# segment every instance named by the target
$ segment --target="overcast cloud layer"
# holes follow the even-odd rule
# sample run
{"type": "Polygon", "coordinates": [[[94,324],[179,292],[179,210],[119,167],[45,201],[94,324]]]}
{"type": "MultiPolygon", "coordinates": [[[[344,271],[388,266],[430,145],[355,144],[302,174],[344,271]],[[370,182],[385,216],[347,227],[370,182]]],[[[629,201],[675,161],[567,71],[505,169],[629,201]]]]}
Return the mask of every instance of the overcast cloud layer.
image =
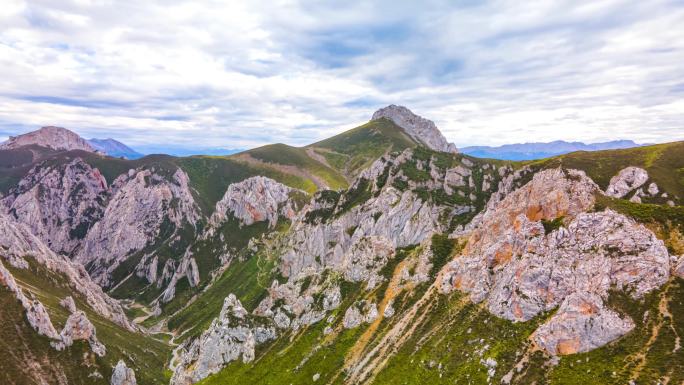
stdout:
{"type": "Polygon", "coordinates": [[[86,137],[113,137],[143,151],[179,148],[246,148],[277,141],[300,146],[367,122],[374,110],[388,104],[401,104],[435,121],[448,139],[460,146],[563,139],[593,142],[614,139],[632,139],[640,143],[684,140],[684,4],[680,1],[421,1],[328,2],[295,0],[271,2],[205,1],[3,0],[0,9],[0,138],[49,125],[65,126],[86,137]]]}

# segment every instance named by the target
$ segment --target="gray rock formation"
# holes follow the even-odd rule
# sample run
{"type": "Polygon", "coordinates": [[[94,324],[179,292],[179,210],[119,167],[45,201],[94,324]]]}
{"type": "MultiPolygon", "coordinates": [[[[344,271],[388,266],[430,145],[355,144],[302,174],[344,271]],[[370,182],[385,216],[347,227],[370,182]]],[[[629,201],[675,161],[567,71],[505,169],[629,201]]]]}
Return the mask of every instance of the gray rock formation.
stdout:
{"type": "Polygon", "coordinates": [[[39,129],[39,130],[16,136],[10,137],[7,141],[0,144],[0,149],[14,149],[22,146],[33,145],[37,145],[57,150],[81,150],[91,152],[96,151],[87,141],[75,133],[64,128],[51,126],[47,126],[39,129]]]}
{"type": "Polygon", "coordinates": [[[575,292],[565,298],[556,313],[545,323],[536,330],[533,336],[534,341],[541,347],[551,354],[556,355],[572,354],[580,352],[585,352],[602,346],[631,331],[634,327],[633,321],[626,317],[622,317],[615,311],[605,308],[601,297],[593,293],[581,293],[575,292]]]}
{"type": "Polygon", "coordinates": [[[611,178],[609,185],[606,189],[605,194],[612,197],[621,198],[625,196],[630,192],[642,186],[649,178],[646,170],[636,167],[628,167],[621,170],[618,174],[611,178]]]}
{"type": "Polygon", "coordinates": [[[88,267],[93,279],[103,286],[108,286],[112,283],[109,276],[111,272],[132,253],[141,249],[158,237],[163,223],[168,222],[177,228],[182,227],[184,223],[195,224],[200,215],[191,193],[187,174],[178,168],[169,179],[149,169],[132,170],[116,179],[112,184],[112,196],[101,220],[94,224],[83,242],[83,246],[75,259],[88,267]]]}
{"type": "Polygon", "coordinates": [[[7,216],[0,214],[0,228],[4,229],[0,233],[0,247],[3,251],[2,257],[15,267],[20,268],[28,268],[28,263],[25,258],[31,258],[37,263],[55,273],[63,275],[75,293],[80,294],[91,308],[97,313],[129,330],[138,330],[127,319],[119,302],[106,295],[98,285],[94,283],[82,265],[73,262],[61,255],[57,255],[51,250],[23,224],[17,223],[7,216]]]}
{"type": "Polygon", "coordinates": [[[483,222],[471,235],[462,256],[449,263],[442,272],[443,290],[447,292],[454,288],[467,292],[475,303],[485,301],[490,312],[504,318],[516,321],[526,321],[538,314],[560,306],[566,313],[560,312],[540,329],[538,336],[549,353],[565,354],[573,351],[569,345],[557,349],[558,341],[580,341],[571,344],[575,351],[587,351],[620,336],[630,330],[630,320],[623,320],[603,305],[611,287],[631,292],[633,296],[638,297],[663,285],[669,277],[669,257],[663,244],[650,230],[619,214],[609,210],[596,213],[585,213],[593,204],[593,195],[599,188],[581,172],[556,169],[539,172],[528,184],[512,193],[483,215],[483,222]],[[547,234],[540,220],[549,220],[565,216],[565,225],[547,234]],[[596,308],[584,318],[578,318],[576,310],[585,301],[596,308]]]}
{"type": "Polygon", "coordinates": [[[69,311],[69,313],[73,313],[77,311],[76,307],[75,302],[71,296],[66,297],[60,301],[60,305],[69,311]]]}
{"type": "Polygon", "coordinates": [[[0,283],[14,293],[15,297],[21,304],[25,311],[26,318],[30,325],[37,333],[48,337],[55,340],[60,338],[50,319],[49,315],[40,301],[36,300],[30,300],[23,292],[12,275],[0,261],[0,283]]]}
{"type": "Polygon", "coordinates": [[[104,345],[97,340],[95,328],[83,311],[76,311],[69,316],[63,329],[60,335],[60,341],[51,343],[58,350],[62,350],[67,347],[72,346],[74,341],[81,340],[88,341],[92,351],[96,354],[101,357],[106,354],[106,349],[104,345]]]}
{"type": "Polygon", "coordinates": [[[70,255],[75,253],[87,231],[102,216],[107,193],[107,182],[97,169],[92,167],[78,157],[63,165],[52,165],[42,163],[34,167],[7,196],[0,200],[0,207],[19,222],[27,225],[33,234],[37,236],[55,252],[70,255]]]}
{"type": "Polygon", "coordinates": [[[239,220],[241,225],[250,225],[256,222],[268,221],[271,228],[276,225],[279,215],[291,220],[295,215],[296,211],[289,199],[293,189],[269,178],[261,176],[255,176],[230,185],[222,198],[216,205],[216,209],[210,219],[210,225],[217,227],[231,215],[239,220]]]}
{"type": "Polygon", "coordinates": [[[673,261],[673,274],[681,278],[684,278],[684,255],[680,255],[677,259],[677,256],[673,261]]]}
{"type": "Polygon", "coordinates": [[[137,385],[135,374],[133,370],[127,367],[123,360],[119,360],[117,364],[112,373],[110,381],[110,385],[137,385]]]}
{"type": "Polygon", "coordinates": [[[414,139],[432,149],[438,151],[455,153],[457,150],[454,144],[448,143],[446,139],[433,122],[429,120],[416,115],[404,106],[390,105],[376,111],[370,120],[377,120],[383,118],[387,118],[403,129],[414,139]]]}
{"type": "Polygon", "coordinates": [[[192,341],[187,348],[183,346],[178,348],[178,364],[175,369],[171,382],[172,385],[189,385],[217,372],[227,363],[241,358],[243,362],[251,362],[254,358],[256,344],[275,338],[275,331],[273,327],[257,325],[235,296],[231,293],[225,300],[219,317],[214,320],[209,328],[199,338],[192,341]]]}

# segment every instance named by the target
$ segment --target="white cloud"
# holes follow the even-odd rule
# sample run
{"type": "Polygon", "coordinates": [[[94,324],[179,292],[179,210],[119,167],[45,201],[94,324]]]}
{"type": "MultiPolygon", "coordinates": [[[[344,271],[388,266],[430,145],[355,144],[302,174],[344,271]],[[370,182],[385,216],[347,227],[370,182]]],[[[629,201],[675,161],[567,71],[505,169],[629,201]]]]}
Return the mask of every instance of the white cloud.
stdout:
{"type": "Polygon", "coordinates": [[[347,2],[275,1],[268,4],[251,2],[189,1],[9,1],[0,12],[0,127],[8,135],[47,124],[63,125],[87,136],[113,136],[139,147],[163,143],[175,146],[190,142],[194,146],[249,147],[276,141],[302,145],[365,122],[376,107],[399,102],[436,121],[449,139],[460,145],[563,139],[591,141],[621,138],[652,142],[684,139],[684,80],[684,8],[675,2],[597,1],[583,4],[573,1],[495,1],[454,7],[447,0],[422,3],[380,1],[351,4],[347,2]]]}

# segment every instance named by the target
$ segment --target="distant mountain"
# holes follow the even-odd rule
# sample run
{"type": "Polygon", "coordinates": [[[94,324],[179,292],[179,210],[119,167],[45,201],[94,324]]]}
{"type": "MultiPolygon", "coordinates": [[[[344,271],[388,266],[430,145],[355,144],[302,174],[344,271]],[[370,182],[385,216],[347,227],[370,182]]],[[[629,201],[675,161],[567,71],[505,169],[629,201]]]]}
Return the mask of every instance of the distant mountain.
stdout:
{"type": "Polygon", "coordinates": [[[197,148],[177,147],[165,147],[147,146],[141,150],[148,154],[166,154],[181,157],[198,155],[217,156],[225,156],[235,154],[244,151],[244,149],[234,149],[214,147],[201,147],[197,148]]]}
{"type": "Polygon", "coordinates": [[[496,147],[486,146],[473,146],[461,148],[462,152],[469,155],[484,158],[490,158],[508,160],[527,160],[540,159],[577,151],[591,151],[621,149],[642,146],[631,140],[618,140],[598,143],[586,144],[582,142],[568,142],[559,140],[551,142],[541,142],[510,144],[496,147]]]}
{"type": "Polygon", "coordinates": [[[82,150],[94,153],[96,150],[90,143],[75,133],[62,127],[48,126],[28,133],[16,136],[12,136],[6,141],[0,144],[0,149],[16,149],[20,147],[32,145],[37,145],[57,150],[82,150]]]}
{"type": "Polygon", "coordinates": [[[104,139],[93,138],[88,141],[95,149],[108,155],[114,157],[122,157],[128,159],[137,159],[143,157],[144,155],[134,150],[122,143],[114,139],[110,138],[104,139]]]}

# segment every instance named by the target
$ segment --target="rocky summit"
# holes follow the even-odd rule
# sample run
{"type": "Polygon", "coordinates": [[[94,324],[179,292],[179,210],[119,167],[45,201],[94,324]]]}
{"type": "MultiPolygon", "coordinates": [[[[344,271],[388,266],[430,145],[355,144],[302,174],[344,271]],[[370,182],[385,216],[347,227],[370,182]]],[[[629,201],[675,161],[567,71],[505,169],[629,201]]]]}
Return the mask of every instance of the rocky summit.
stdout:
{"type": "Polygon", "coordinates": [[[5,149],[15,149],[24,146],[35,145],[57,150],[81,150],[91,152],[97,151],[88,141],[82,138],[75,133],[62,127],[47,126],[35,131],[9,138],[7,141],[0,144],[0,148],[5,149]]]}
{"type": "Polygon", "coordinates": [[[482,159],[457,152],[432,122],[394,104],[375,112],[367,124],[305,147],[269,145],[226,157],[154,155],[132,160],[95,153],[89,144],[67,130],[52,127],[11,138],[0,149],[0,230],[0,281],[2,337],[6,354],[0,365],[0,382],[24,384],[433,384],[680,384],[684,383],[684,181],[684,141],[603,151],[570,153],[531,162],[482,159]]]}
{"type": "Polygon", "coordinates": [[[457,148],[453,143],[449,143],[433,122],[415,114],[406,107],[394,105],[390,105],[376,111],[372,116],[371,120],[376,120],[384,118],[391,120],[397,125],[405,130],[414,139],[422,143],[429,148],[434,150],[453,153],[457,152],[457,148]]]}

